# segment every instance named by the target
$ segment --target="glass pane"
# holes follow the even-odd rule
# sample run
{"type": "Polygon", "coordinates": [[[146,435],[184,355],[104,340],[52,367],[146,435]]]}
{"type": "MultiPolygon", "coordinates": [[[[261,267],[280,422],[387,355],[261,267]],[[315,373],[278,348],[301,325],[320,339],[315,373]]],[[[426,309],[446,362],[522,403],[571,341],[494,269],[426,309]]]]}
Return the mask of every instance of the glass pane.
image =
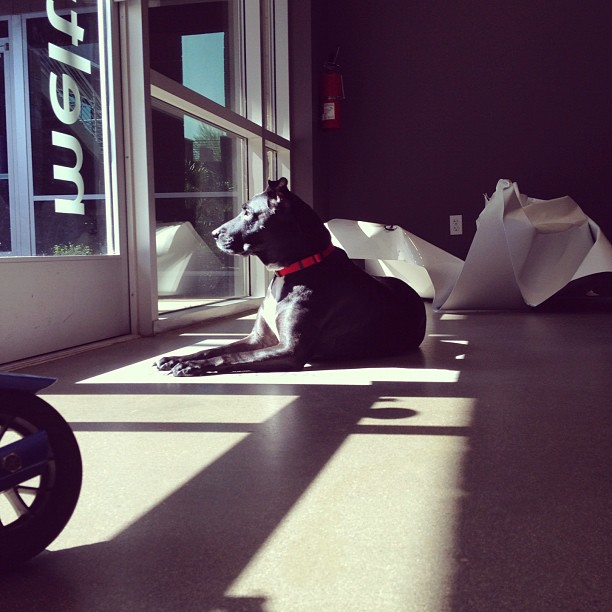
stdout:
{"type": "Polygon", "coordinates": [[[150,60],[153,69],[218,103],[239,113],[243,113],[242,25],[240,2],[233,0],[191,2],[172,0],[162,0],[149,10],[150,60]]]}
{"type": "Polygon", "coordinates": [[[109,225],[113,222],[109,193],[105,198],[104,117],[106,103],[101,94],[101,70],[98,37],[98,19],[95,0],[80,2],[72,20],[67,13],[56,14],[52,7],[46,17],[27,19],[27,46],[31,141],[32,184],[34,200],[34,227],[36,255],[108,254],[114,251],[109,225]]]}
{"type": "Polygon", "coordinates": [[[211,234],[212,230],[235,215],[244,201],[243,171],[245,142],[241,138],[190,117],[157,106],[153,111],[153,141],[155,172],[156,222],[158,278],[158,291],[161,311],[175,310],[225,298],[245,295],[244,260],[221,252],[217,248],[211,234]]]}
{"type": "Polygon", "coordinates": [[[100,238],[106,236],[106,200],[87,200],[83,202],[84,210],[83,214],[59,214],[55,212],[53,200],[35,202],[34,208],[36,232],[36,254],[40,256],[63,255],[95,255],[103,253],[103,249],[100,238]]]}
{"type": "Polygon", "coordinates": [[[277,152],[274,150],[266,147],[265,152],[265,167],[264,171],[265,175],[268,179],[276,180],[279,178],[278,173],[277,152]]]}

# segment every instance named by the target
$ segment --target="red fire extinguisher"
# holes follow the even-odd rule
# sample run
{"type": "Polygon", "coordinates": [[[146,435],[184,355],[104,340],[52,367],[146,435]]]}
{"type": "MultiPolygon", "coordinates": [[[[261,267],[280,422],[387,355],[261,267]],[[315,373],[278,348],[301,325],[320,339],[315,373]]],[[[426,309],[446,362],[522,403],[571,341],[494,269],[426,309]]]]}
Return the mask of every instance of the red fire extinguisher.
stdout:
{"type": "Polygon", "coordinates": [[[339,48],[333,57],[324,64],[321,89],[322,93],[322,107],[321,124],[324,129],[339,129],[341,124],[341,100],[345,99],[344,92],[343,81],[340,67],[337,62],[339,48]]]}

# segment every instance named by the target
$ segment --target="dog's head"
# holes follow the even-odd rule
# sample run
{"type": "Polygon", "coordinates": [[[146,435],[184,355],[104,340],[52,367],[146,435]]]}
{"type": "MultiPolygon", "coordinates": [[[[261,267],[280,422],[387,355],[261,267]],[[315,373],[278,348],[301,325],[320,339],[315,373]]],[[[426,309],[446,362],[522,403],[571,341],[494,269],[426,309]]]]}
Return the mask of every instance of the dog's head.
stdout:
{"type": "Polygon", "coordinates": [[[287,179],[283,178],[276,181],[268,181],[267,189],[243,204],[241,213],[212,232],[219,248],[226,253],[245,256],[256,255],[271,269],[282,267],[324,248],[330,241],[330,235],[322,222],[313,210],[288,189],[287,179]]]}

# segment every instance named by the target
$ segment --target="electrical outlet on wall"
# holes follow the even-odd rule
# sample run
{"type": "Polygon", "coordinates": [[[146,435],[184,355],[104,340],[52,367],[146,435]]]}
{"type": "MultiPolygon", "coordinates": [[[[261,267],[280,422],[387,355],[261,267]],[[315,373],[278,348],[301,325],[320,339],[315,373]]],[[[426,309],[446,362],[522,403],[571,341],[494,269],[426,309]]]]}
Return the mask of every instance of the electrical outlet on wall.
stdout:
{"type": "Polygon", "coordinates": [[[462,226],[462,215],[450,215],[450,235],[462,235],[463,231],[462,226]]]}

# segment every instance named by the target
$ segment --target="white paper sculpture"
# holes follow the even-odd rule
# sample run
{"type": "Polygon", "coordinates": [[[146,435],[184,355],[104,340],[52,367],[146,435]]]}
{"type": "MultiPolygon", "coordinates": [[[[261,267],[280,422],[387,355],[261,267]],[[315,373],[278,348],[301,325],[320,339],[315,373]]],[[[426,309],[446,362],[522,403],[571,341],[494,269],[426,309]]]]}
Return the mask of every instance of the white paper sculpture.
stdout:
{"type": "Polygon", "coordinates": [[[550,200],[541,200],[521,195],[517,183],[502,178],[497,184],[495,193],[489,198],[485,197],[485,207],[477,221],[477,230],[462,270],[451,293],[438,307],[445,310],[515,308],[538,305],[557,293],[572,281],[594,274],[612,271],[612,247],[597,225],[587,217],[574,200],[567,196],[550,200]]]}
{"type": "Polygon", "coordinates": [[[333,219],[326,224],[332,236],[332,242],[346,251],[350,258],[364,260],[366,269],[369,273],[380,276],[395,276],[408,282],[423,298],[437,300],[440,296],[449,294],[462,269],[464,261],[433,245],[398,226],[387,226],[369,222],[340,219],[333,219]]]}
{"type": "Polygon", "coordinates": [[[493,309],[521,308],[539,305],[573,281],[595,274],[612,273],[612,247],[596,223],[587,217],[574,200],[568,196],[550,200],[538,200],[521,194],[516,183],[503,179],[498,181],[495,193],[489,198],[485,195],[485,207],[477,221],[477,230],[465,262],[399,228],[389,232],[383,225],[344,220],[332,220],[328,224],[335,243],[345,249],[351,258],[367,260],[366,269],[373,273],[397,276],[407,281],[425,298],[432,298],[434,308],[440,310],[493,309]]]}

